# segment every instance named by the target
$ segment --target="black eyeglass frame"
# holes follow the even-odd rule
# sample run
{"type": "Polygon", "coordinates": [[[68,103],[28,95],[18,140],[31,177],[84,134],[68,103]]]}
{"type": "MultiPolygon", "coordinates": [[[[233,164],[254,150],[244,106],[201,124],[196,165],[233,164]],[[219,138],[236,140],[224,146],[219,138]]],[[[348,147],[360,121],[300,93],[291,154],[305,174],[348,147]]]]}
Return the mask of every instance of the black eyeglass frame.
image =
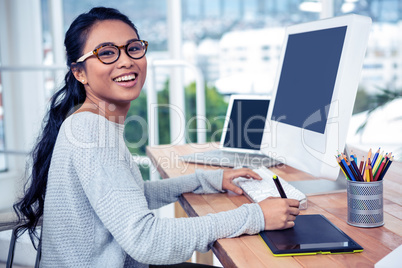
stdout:
{"type": "Polygon", "coordinates": [[[135,39],[137,40],[132,40],[127,43],[127,44],[119,46],[113,44],[109,44],[103,45],[99,47],[94,50],[87,53],[80,57],[76,62],[77,63],[83,62],[88,58],[94,55],[98,58],[98,60],[104,64],[111,64],[117,61],[119,58],[121,54],[121,50],[123,47],[125,51],[128,56],[133,59],[140,59],[144,57],[147,51],[148,45],[148,41],[135,39]],[[118,52],[118,54],[115,60],[109,63],[106,63],[102,61],[98,55],[98,51],[102,48],[107,46],[111,46],[117,48],[118,52]],[[145,50],[143,55],[139,57],[132,57],[127,50],[129,45],[134,42],[138,42],[139,40],[144,47],[145,45],[145,50]]]}

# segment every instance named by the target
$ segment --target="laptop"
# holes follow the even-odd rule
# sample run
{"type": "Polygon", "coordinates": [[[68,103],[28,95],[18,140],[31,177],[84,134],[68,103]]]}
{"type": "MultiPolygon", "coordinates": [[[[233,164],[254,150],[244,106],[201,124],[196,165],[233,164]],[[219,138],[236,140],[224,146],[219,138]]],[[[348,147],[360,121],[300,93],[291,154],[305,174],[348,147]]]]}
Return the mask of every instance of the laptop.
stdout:
{"type": "Polygon", "coordinates": [[[257,168],[263,166],[269,167],[279,164],[280,162],[263,154],[260,149],[269,105],[271,97],[258,95],[231,95],[220,142],[218,149],[200,153],[195,153],[182,156],[181,159],[187,162],[205,164],[224,167],[242,167],[257,168]]]}

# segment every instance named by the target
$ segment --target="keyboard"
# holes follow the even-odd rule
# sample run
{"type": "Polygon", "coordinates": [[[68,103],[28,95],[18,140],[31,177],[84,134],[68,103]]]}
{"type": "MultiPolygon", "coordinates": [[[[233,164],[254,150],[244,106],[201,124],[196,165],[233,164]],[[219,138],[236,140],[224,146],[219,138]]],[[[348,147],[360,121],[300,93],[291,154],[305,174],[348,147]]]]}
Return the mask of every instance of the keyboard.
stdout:
{"type": "MultiPolygon", "coordinates": [[[[265,167],[261,167],[253,170],[261,176],[263,180],[258,180],[248,179],[240,177],[233,180],[244,192],[245,196],[251,201],[257,203],[269,197],[281,197],[272,178],[274,174],[272,171],[265,167]]],[[[306,195],[284,180],[278,176],[284,190],[288,198],[300,200],[300,204],[299,209],[307,209],[307,199],[306,195]]]]}

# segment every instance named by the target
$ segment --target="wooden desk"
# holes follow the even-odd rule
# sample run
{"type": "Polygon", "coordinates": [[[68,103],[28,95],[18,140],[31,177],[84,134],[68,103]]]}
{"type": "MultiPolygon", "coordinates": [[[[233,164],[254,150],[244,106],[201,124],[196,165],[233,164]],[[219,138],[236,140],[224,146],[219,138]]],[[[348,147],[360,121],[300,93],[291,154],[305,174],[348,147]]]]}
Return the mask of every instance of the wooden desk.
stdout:
{"type": "MultiPolygon", "coordinates": [[[[397,247],[402,244],[402,163],[395,162],[390,168],[384,181],[384,226],[375,228],[360,228],[347,225],[347,199],[346,192],[342,193],[313,196],[308,196],[308,210],[302,210],[301,214],[322,214],[347,234],[364,248],[364,252],[353,254],[323,255],[288,257],[274,257],[258,235],[244,235],[238,238],[226,239],[221,239],[215,242],[213,251],[224,267],[327,267],[371,267],[397,247]]],[[[213,144],[192,144],[179,146],[163,145],[147,148],[148,155],[163,178],[174,177],[194,172],[196,168],[207,169],[217,169],[215,167],[185,163],[179,160],[179,156],[192,153],[206,151],[217,147],[213,144]]],[[[181,205],[190,217],[203,215],[233,209],[245,203],[249,203],[248,198],[231,193],[200,195],[188,193],[182,195],[179,201],[181,205]]],[[[273,169],[278,175],[289,181],[314,178],[300,171],[287,166],[273,169]]]]}

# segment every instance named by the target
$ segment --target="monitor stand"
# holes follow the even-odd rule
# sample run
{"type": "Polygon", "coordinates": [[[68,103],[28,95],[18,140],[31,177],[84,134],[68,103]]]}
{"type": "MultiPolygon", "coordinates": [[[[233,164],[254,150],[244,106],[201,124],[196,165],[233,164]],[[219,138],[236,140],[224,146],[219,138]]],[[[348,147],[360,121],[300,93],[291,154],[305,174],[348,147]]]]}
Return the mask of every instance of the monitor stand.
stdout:
{"type": "Polygon", "coordinates": [[[308,196],[327,194],[333,193],[346,192],[346,182],[347,180],[341,171],[336,181],[334,181],[323,179],[314,180],[296,181],[289,181],[288,183],[292,185],[303,193],[308,196]]]}
{"type": "MultiPolygon", "coordinates": [[[[344,174],[340,169],[336,181],[323,179],[311,180],[298,181],[294,181],[288,182],[303,193],[308,196],[336,193],[345,192],[347,187],[347,179],[344,174]]],[[[344,153],[349,158],[348,148],[345,144],[344,153]]]]}

